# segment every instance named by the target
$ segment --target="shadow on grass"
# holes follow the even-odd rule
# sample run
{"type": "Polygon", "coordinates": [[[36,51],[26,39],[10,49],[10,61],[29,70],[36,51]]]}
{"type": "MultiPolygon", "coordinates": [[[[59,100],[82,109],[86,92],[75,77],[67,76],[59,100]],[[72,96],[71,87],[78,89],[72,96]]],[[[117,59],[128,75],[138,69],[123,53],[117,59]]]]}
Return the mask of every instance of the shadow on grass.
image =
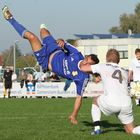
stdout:
{"type": "MultiPolygon", "coordinates": [[[[103,120],[105,121],[101,121],[101,126],[103,129],[103,133],[105,133],[111,131],[117,131],[122,132],[120,131],[125,132],[123,128],[123,125],[118,123],[111,123],[107,121],[103,120]]],[[[91,128],[89,129],[93,129],[93,122],[83,121],[81,122],[86,126],[91,128]]],[[[80,130],[83,131],[85,130],[80,130]]]]}

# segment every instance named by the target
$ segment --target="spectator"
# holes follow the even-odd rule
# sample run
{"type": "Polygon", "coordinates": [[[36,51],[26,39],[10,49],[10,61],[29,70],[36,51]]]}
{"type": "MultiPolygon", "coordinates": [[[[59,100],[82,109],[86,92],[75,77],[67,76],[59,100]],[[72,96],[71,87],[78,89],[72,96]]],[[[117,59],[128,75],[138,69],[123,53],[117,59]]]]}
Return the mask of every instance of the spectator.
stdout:
{"type": "Polygon", "coordinates": [[[47,73],[43,73],[41,77],[41,81],[43,82],[47,81],[47,73]]]}
{"type": "Polygon", "coordinates": [[[12,74],[13,72],[8,66],[4,72],[4,78],[3,76],[4,80],[4,84],[6,95],[4,93],[4,99],[7,94],[9,99],[10,97],[10,96],[12,85],[12,74]]]}
{"type": "Polygon", "coordinates": [[[41,73],[39,66],[38,68],[37,66],[36,71],[34,74],[36,82],[44,82],[45,78],[44,76],[46,75],[42,72],[41,73]]]}
{"type": "Polygon", "coordinates": [[[17,81],[17,74],[14,72],[12,75],[12,81],[15,82],[17,81]]]}
{"type": "Polygon", "coordinates": [[[33,75],[29,73],[27,76],[27,80],[25,82],[27,90],[27,94],[34,94],[35,93],[35,89],[36,81],[33,79],[33,75]]]}
{"type": "Polygon", "coordinates": [[[50,81],[53,82],[60,82],[60,78],[53,72],[51,72],[50,77],[50,81]]]}
{"type": "Polygon", "coordinates": [[[20,85],[22,89],[27,78],[27,75],[24,69],[22,70],[21,71],[19,76],[20,84],[20,85]]]}

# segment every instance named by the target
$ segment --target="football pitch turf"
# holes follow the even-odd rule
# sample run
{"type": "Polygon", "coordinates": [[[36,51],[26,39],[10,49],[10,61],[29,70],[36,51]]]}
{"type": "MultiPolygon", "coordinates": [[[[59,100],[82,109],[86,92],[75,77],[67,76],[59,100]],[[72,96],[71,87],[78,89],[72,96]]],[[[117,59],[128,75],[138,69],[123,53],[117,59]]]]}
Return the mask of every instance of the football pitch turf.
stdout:
{"type": "MultiPolygon", "coordinates": [[[[104,133],[100,135],[91,136],[90,134],[92,129],[92,123],[90,111],[91,108],[92,98],[87,98],[83,99],[83,104],[78,116],[78,120],[79,122],[77,126],[73,125],[69,122],[68,117],[73,110],[74,98],[63,99],[59,98],[58,99],[54,98],[50,99],[49,98],[25,99],[16,99],[12,98],[10,99],[0,99],[0,140],[139,140],[140,136],[136,135],[129,135],[125,133],[122,126],[118,120],[114,115],[109,117],[102,115],[102,129],[104,133]]],[[[140,124],[140,107],[136,107],[134,104],[134,115],[136,124],[140,124]]]]}

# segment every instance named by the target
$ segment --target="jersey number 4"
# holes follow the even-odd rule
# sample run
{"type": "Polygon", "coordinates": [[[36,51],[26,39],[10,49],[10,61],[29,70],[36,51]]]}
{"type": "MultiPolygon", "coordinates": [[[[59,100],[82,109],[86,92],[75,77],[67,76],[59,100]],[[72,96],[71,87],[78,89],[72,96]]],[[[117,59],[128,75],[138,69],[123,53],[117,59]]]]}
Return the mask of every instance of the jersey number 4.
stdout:
{"type": "Polygon", "coordinates": [[[112,75],[112,78],[119,80],[119,81],[121,84],[123,80],[121,71],[119,70],[115,70],[112,75]]]}

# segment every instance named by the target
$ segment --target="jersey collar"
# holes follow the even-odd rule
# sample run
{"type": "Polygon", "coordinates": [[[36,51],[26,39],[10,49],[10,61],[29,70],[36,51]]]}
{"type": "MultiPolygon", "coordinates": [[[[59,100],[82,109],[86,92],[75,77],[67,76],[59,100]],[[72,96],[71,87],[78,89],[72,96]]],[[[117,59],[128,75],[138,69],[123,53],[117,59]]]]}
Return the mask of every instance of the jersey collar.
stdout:
{"type": "Polygon", "coordinates": [[[78,63],[78,67],[80,71],[81,69],[80,68],[80,64],[82,61],[81,59],[78,63]]]}
{"type": "Polygon", "coordinates": [[[106,64],[110,64],[114,66],[118,66],[118,64],[117,63],[109,62],[106,64]]]}

